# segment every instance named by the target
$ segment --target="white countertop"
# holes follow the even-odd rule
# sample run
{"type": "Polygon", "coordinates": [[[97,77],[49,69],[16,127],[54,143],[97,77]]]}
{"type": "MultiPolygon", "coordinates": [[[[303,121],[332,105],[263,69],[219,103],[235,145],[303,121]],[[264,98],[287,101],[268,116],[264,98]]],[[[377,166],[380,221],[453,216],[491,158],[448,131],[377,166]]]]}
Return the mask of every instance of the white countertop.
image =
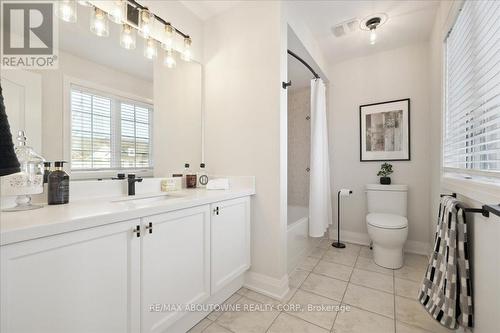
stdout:
{"type": "Polygon", "coordinates": [[[123,221],[167,212],[256,194],[254,188],[234,188],[236,189],[223,190],[187,189],[178,192],[162,193],[153,193],[137,195],[135,199],[155,197],[159,199],[128,201],[116,201],[127,197],[119,197],[101,198],[75,201],[64,205],[45,205],[40,209],[18,212],[0,212],[0,245],[4,245],[47,236],[123,221]]]}

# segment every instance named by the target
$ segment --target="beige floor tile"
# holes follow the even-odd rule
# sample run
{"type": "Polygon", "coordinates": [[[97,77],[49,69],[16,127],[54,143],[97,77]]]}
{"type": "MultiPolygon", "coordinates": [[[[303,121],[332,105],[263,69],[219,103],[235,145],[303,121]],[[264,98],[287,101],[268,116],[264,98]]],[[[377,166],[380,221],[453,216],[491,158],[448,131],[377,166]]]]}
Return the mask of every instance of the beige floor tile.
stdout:
{"type": "MultiPolygon", "coordinates": [[[[233,304],[239,300],[242,296],[236,293],[231,296],[222,303],[222,305],[233,304]]],[[[207,318],[213,321],[214,321],[221,315],[223,311],[217,310],[213,310],[207,317],[207,318]]]]}
{"type": "Polygon", "coordinates": [[[239,289],[236,293],[240,295],[244,296],[248,290],[247,288],[243,287],[239,289]]]}
{"type": "Polygon", "coordinates": [[[399,321],[409,325],[414,326],[430,331],[434,333],[449,332],[454,332],[444,327],[431,316],[427,312],[424,308],[418,301],[409,299],[404,297],[396,296],[396,319],[399,321]]]}
{"type": "Polygon", "coordinates": [[[287,294],[283,297],[282,301],[283,303],[287,303],[295,294],[297,292],[298,288],[290,288],[287,294]]]}
{"type": "Polygon", "coordinates": [[[232,333],[231,331],[221,326],[216,323],[213,323],[204,330],[203,333],[232,333]]]}
{"type": "Polygon", "coordinates": [[[347,286],[347,282],[339,280],[316,274],[311,273],[301,286],[301,289],[323,296],[339,301],[342,300],[343,295],[347,286]]]}
{"type": "Polygon", "coordinates": [[[371,259],[362,257],[358,257],[355,267],[361,269],[375,272],[388,275],[393,275],[393,270],[382,267],[378,265],[371,259]]]}
{"type": "Polygon", "coordinates": [[[322,258],[322,260],[345,265],[350,266],[354,266],[357,256],[348,254],[340,253],[336,251],[332,251],[330,250],[326,252],[322,258]]]}
{"type": "Polygon", "coordinates": [[[248,290],[246,294],[245,293],[245,297],[251,299],[251,300],[259,302],[263,304],[269,304],[276,305],[281,303],[281,300],[278,300],[262,294],[251,290],[248,290]]]}
{"type": "Polygon", "coordinates": [[[345,281],[349,281],[350,276],[353,269],[352,267],[322,260],[316,265],[313,271],[315,273],[325,275],[330,277],[339,279],[345,281]]]}
{"type": "Polygon", "coordinates": [[[396,321],[396,333],[433,333],[426,330],[416,327],[405,324],[398,321],[396,321]]]}
{"type": "Polygon", "coordinates": [[[343,299],[343,303],[344,303],[383,315],[394,319],[394,295],[377,290],[356,285],[349,283],[347,290],[343,299]]]}
{"type": "Polygon", "coordinates": [[[320,248],[322,247],[317,247],[313,249],[309,255],[310,257],[321,258],[327,250],[328,249],[320,248]]]}
{"type": "MultiPolygon", "coordinates": [[[[302,290],[298,290],[294,297],[289,302],[290,305],[301,305],[301,308],[296,311],[287,311],[288,313],[329,330],[330,330],[336,317],[339,303],[328,298],[307,292],[302,290]],[[310,305],[315,306],[310,309],[310,305]],[[324,309],[319,307],[324,306],[324,309]]],[[[289,310],[295,310],[294,308],[289,310]]]]}
{"type": "Polygon", "coordinates": [[[336,248],[332,246],[330,247],[329,251],[333,251],[342,254],[352,256],[358,256],[360,252],[361,248],[361,246],[356,244],[349,243],[345,243],[344,241],[344,243],[346,247],[344,248],[336,248]]]}
{"type": "Polygon", "coordinates": [[[383,291],[390,293],[394,293],[393,277],[388,275],[383,274],[359,269],[354,269],[350,279],[351,283],[383,291]]]}
{"type": "Polygon", "coordinates": [[[394,321],[395,320],[366,311],[352,307],[351,307],[349,311],[339,313],[333,328],[333,333],[389,333],[394,332],[394,321]]]}
{"type": "Polygon", "coordinates": [[[329,331],[307,322],[298,318],[292,316],[285,313],[281,313],[271,326],[267,332],[272,333],[328,333],[329,331]]]}
{"type": "Polygon", "coordinates": [[[395,279],[395,291],[396,295],[410,298],[416,300],[420,290],[421,284],[413,281],[396,278],[395,279]]]}
{"type": "MultiPolygon", "coordinates": [[[[247,309],[250,311],[244,311],[224,312],[217,320],[217,324],[218,324],[236,333],[261,332],[265,332],[279,314],[279,311],[275,310],[267,311],[254,311],[250,308],[247,309]]],[[[254,301],[243,296],[235,305],[238,304],[241,306],[241,310],[245,310],[244,306],[251,307],[262,306],[262,304],[254,301]]]]}
{"type": "Polygon", "coordinates": [[[319,258],[311,257],[305,257],[299,264],[297,267],[297,268],[308,271],[312,271],[312,270],[320,260],[319,258]]]}
{"type": "Polygon", "coordinates": [[[373,257],[373,253],[368,246],[362,246],[360,250],[359,256],[361,257],[368,258],[370,258],[369,259],[373,257]]]}
{"type": "Polygon", "coordinates": [[[407,266],[423,269],[425,270],[429,262],[429,260],[427,256],[409,253],[405,253],[404,256],[404,265],[407,266]]]}
{"type": "Polygon", "coordinates": [[[298,288],[307,277],[308,276],[310,272],[308,271],[303,270],[299,269],[295,269],[289,276],[289,284],[290,288],[298,288]]]}
{"type": "Polygon", "coordinates": [[[320,247],[324,249],[329,249],[333,247],[331,245],[332,243],[334,241],[327,238],[325,238],[321,240],[321,241],[318,245],[318,247],[320,247]]]}
{"type": "Polygon", "coordinates": [[[192,328],[187,332],[189,333],[199,333],[204,331],[207,327],[213,323],[214,322],[210,320],[205,318],[202,320],[192,328]]]}
{"type": "Polygon", "coordinates": [[[409,266],[403,266],[402,268],[395,270],[394,271],[394,276],[397,278],[410,280],[416,282],[422,282],[423,279],[425,274],[426,268],[427,267],[422,267],[418,268],[409,266]]]}

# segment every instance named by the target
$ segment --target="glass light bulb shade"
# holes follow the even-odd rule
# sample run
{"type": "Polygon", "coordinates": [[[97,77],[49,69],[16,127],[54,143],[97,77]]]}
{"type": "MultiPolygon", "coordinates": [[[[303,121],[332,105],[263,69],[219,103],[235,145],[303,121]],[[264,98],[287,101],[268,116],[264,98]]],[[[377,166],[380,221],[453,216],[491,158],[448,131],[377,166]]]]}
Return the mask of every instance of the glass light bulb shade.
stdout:
{"type": "Polygon", "coordinates": [[[176,61],[172,50],[167,50],[169,51],[165,51],[165,55],[164,57],[163,64],[168,68],[175,68],[176,66],[176,61]]]}
{"type": "Polygon", "coordinates": [[[170,24],[166,25],[165,26],[163,37],[163,41],[161,45],[161,47],[165,50],[171,50],[173,47],[173,42],[175,30],[170,24]]]}
{"type": "Polygon", "coordinates": [[[78,0],[78,4],[83,6],[88,7],[92,6],[92,5],[89,1],[85,0],[78,0]]]}
{"type": "Polygon", "coordinates": [[[113,22],[118,24],[122,24],[125,20],[126,10],[126,2],[122,0],[117,0],[119,1],[114,1],[114,3],[112,8],[109,13],[108,11],[108,16],[109,20],[113,22]]]}
{"type": "Polygon", "coordinates": [[[186,37],[184,40],[184,48],[181,55],[181,59],[188,62],[192,60],[191,44],[191,40],[190,37],[186,37]]]}
{"type": "Polygon", "coordinates": [[[145,40],[144,52],[144,56],[148,59],[154,59],[157,55],[157,47],[155,39],[149,38],[145,40]]]}
{"type": "Polygon", "coordinates": [[[77,21],[77,5],[76,0],[61,0],[56,3],[56,13],[59,18],[65,22],[74,23],[77,21]]]}
{"type": "Polygon", "coordinates": [[[375,29],[376,28],[374,28],[370,30],[370,44],[373,45],[375,44],[377,39],[377,35],[375,29]]]}
{"type": "Polygon", "coordinates": [[[90,30],[95,34],[98,36],[103,37],[108,37],[109,35],[109,22],[107,19],[106,13],[102,10],[96,7],[94,11],[90,17],[90,30]]]}
{"type": "Polygon", "coordinates": [[[146,8],[141,10],[140,9],[139,18],[139,35],[140,35],[145,38],[148,38],[151,34],[153,30],[155,21],[155,17],[153,13],[151,12],[146,8]]]}
{"type": "Polygon", "coordinates": [[[136,47],[136,31],[130,26],[126,24],[123,24],[120,36],[120,45],[124,48],[129,50],[137,48],[136,47]]]}

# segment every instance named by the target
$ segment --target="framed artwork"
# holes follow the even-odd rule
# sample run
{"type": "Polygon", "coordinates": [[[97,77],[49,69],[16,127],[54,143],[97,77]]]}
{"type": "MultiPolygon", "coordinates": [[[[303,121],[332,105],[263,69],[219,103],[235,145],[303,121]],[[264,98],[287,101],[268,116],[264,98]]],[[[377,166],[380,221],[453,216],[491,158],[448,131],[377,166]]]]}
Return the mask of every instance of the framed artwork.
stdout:
{"type": "Polygon", "coordinates": [[[360,105],[360,161],[410,161],[410,98],[398,100],[364,105],[360,105]]]}

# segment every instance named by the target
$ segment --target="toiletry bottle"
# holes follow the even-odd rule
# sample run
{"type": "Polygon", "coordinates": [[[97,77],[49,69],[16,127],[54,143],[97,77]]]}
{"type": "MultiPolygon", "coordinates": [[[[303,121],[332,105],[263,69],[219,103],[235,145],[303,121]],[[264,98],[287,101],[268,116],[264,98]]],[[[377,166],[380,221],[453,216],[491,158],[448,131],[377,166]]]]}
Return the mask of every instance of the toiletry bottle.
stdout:
{"type": "Polygon", "coordinates": [[[43,162],[44,167],[43,182],[45,184],[49,183],[48,182],[48,177],[51,171],[51,162],[43,162]]]}
{"type": "Polygon", "coordinates": [[[189,163],[185,163],[184,167],[184,171],[182,177],[182,188],[187,188],[187,176],[190,172],[189,167],[190,169],[190,165],[189,163]]]}
{"type": "Polygon", "coordinates": [[[186,188],[196,188],[197,182],[197,175],[189,170],[189,164],[185,164],[186,168],[185,173],[186,184],[186,188]]]}
{"type": "Polygon", "coordinates": [[[48,179],[48,204],[50,205],[65,204],[69,202],[69,177],[67,173],[63,169],[64,160],[54,162],[55,169],[49,174],[48,179]]]}
{"type": "Polygon", "coordinates": [[[205,167],[205,163],[201,163],[200,166],[200,170],[197,175],[198,182],[197,186],[201,188],[205,188],[207,183],[208,183],[208,175],[207,171],[205,167]]]}

